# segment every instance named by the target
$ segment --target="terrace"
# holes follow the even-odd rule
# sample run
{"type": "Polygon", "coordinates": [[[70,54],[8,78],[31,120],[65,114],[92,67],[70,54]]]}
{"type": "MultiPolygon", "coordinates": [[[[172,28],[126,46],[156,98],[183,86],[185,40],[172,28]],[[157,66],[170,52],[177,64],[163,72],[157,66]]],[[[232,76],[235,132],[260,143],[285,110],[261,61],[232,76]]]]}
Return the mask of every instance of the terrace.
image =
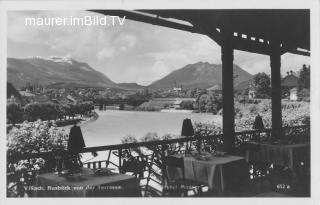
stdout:
{"type": "MultiPolygon", "coordinates": [[[[309,126],[297,126],[293,127],[283,127],[284,136],[283,140],[287,140],[291,144],[282,144],[282,146],[293,146],[298,144],[305,145],[302,149],[289,149],[292,156],[288,156],[283,162],[279,162],[253,160],[247,156],[251,153],[258,152],[257,147],[253,148],[251,143],[258,134],[262,146],[270,138],[272,130],[270,129],[245,131],[236,133],[235,152],[232,154],[241,157],[246,161],[243,165],[245,180],[236,179],[233,183],[225,181],[223,190],[209,190],[208,184],[205,184],[201,192],[197,191],[195,187],[189,188],[184,196],[224,197],[228,196],[239,197],[266,196],[303,196],[305,197],[310,195],[309,185],[310,179],[310,153],[309,146],[310,130],[309,126]],[[293,163],[290,167],[289,160],[293,163]]],[[[95,147],[88,147],[83,149],[82,153],[86,153],[97,152],[101,155],[105,156],[105,160],[85,162],[83,167],[95,170],[105,168],[110,168],[115,173],[130,175],[135,176],[138,182],[139,186],[135,187],[139,190],[139,195],[133,196],[149,196],[156,197],[183,196],[176,190],[169,192],[166,189],[168,181],[168,173],[166,157],[176,155],[187,156],[187,153],[191,151],[206,153],[214,153],[223,143],[223,134],[218,135],[198,136],[185,138],[181,138],[157,141],[111,145],[95,147]]],[[[52,172],[56,166],[55,155],[67,155],[67,153],[44,152],[28,154],[8,156],[8,162],[13,163],[19,160],[43,158],[46,162],[45,168],[41,173],[52,172]]],[[[24,181],[20,180],[22,176],[12,175],[8,174],[8,182],[14,182],[19,187],[36,185],[35,179],[24,181]]],[[[238,170],[233,170],[227,166],[223,168],[225,176],[231,176],[237,174],[238,170]]],[[[25,196],[25,193],[32,197],[32,191],[21,189],[20,196],[25,196]]]]}

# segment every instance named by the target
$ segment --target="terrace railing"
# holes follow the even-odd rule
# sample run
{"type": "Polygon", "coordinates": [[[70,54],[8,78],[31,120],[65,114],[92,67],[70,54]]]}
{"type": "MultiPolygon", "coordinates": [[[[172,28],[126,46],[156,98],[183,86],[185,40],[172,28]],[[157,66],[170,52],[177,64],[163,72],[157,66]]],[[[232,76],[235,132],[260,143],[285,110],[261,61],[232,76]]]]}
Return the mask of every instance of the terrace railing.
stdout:
{"type": "MultiPolygon", "coordinates": [[[[223,134],[216,134],[218,135],[199,136],[162,140],[133,143],[111,145],[91,147],[87,147],[82,150],[82,153],[86,153],[99,152],[99,155],[105,154],[106,158],[98,161],[92,161],[84,163],[84,166],[90,168],[96,168],[113,167],[119,172],[126,172],[124,164],[129,161],[139,161],[144,165],[143,172],[147,174],[145,178],[140,176],[140,179],[146,179],[144,186],[148,187],[150,181],[153,181],[161,186],[165,174],[162,160],[165,156],[184,152],[188,149],[202,151],[213,151],[223,144],[223,134]]],[[[44,172],[53,171],[55,164],[54,156],[68,153],[65,151],[57,153],[50,152],[19,154],[7,156],[7,165],[15,163],[20,160],[43,158],[48,166],[43,170],[44,172]]],[[[245,143],[257,138],[263,141],[270,139],[271,129],[264,129],[262,130],[253,130],[236,132],[236,142],[235,147],[238,154],[243,154],[242,149],[245,143]]],[[[310,130],[309,126],[303,125],[302,126],[284,127],[283,130],[283,139],[291,139],[294,141],[308,141],[310,138],[310,130]]],[[[10,177],[8,172],[8,183],[15,184],[11,186],[11,188],[18,187],[22,190],[23,185],[26,185],[33,182],[33,180],[22,180],[23,176],[27,175],[20,172],[18,177],[16,172],[14,177],[10,177]]],[[[30,173],[33,170],[26,170],[30,173]]],[[[36,174],[32,174],[34,177],[36,174]]]]}

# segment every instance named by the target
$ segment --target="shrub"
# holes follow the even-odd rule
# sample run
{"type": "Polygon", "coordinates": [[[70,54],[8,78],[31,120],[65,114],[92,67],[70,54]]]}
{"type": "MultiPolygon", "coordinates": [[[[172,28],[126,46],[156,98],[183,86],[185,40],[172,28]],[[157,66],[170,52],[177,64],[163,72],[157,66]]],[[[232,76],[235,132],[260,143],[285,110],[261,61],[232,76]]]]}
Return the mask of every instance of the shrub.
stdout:
{"type": "MultiPolygon", "coordinates": [[[[35,122],[25,122],[18,128],[14,126],[7,135],[7,157],[15,156],[16,154],[39,153],[43,152],[52,151],[58,152],[62,150],[66,150],[67,146],[67,140],[68,136],[66,132],[57,128],[55,124],[49,127],[49,122],[43,122],[39,120],[35,122]]],[[[51,161],[46,161],[41,158],[31,159],[25,160],[21,160],[14,162],[7,162],[8,188],[14,185],[14,181],[23,179],[24,186],[30,184],[35,178],[37,172],[41,171],[42,168],[53,166],[51,165],[55,163],[51,161]]],[[[17,195],[19,190],[8,189],[13,191],[8,195],[17,195]]]]}
{"type": "Polygon", "coordinates": [[[15,103],[8,103],[7,106],[7,117],[11,122],[14,126],[16,124],[14,123],[21,121],[22,119],[22,115],[23,111],[20,105],[21,104],[15,103]]]}

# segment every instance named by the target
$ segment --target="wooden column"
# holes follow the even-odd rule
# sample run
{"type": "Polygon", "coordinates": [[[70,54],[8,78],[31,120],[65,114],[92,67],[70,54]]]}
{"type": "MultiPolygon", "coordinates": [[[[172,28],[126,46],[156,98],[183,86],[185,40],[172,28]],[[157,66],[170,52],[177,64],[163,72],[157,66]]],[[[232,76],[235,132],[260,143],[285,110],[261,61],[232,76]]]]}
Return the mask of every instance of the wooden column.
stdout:
{"type": "Polygon", "coordinates": [[[234,119],[234,100],[233,77],[233,52],[232,37],[232,33],[225,29],[222,33],[221,53],[222,63],[222,84],[223,106],[223,129],[224,149],[226,152],[231,153],[234,151],[235,142],[234,119]]]}
{"type": "Polygon", "coordinates": [[[272,41],[270,42],[271,50],[270,56],[271,76],[271,86],[272,108],[272,128],[271,139],[274,140],[280,139],[282,136],[282,121],[281,100],[281,60],[280,47],[280,43],[276,41],[272,41]]]}

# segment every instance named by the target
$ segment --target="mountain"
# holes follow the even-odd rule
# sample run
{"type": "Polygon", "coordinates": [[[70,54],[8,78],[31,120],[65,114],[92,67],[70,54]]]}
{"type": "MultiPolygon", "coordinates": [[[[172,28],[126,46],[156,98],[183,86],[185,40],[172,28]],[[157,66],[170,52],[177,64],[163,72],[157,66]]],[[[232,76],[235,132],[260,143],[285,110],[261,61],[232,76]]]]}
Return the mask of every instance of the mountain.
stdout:
{"type": "MultiPolygon", "coordinates": [[[[199,63],[191,64],[187,65],[179,69],[172,72],[166,76],[159,80],[152,83],[149,87],[153,89],[166,89],[171,88],[175,86],[181,86],[184,88],[208,88],[217,85],[222,86],[222,64],[210,64],[206,62],[197,62],[199,63]]],[[[234,83],[235,87],[240,83],[248,80],[252,78],[252,75],[241,68],[237,65],[234,64],[233,69],[234,67],[234,77],[235,75],[234,83]]]]}
{"type": "Polygon", "coordinates": [[[236,85],[235,85],[234,89],[238,91],[242,91],[248,88],[249,88],[249,87],[252,82],[253,77],[245,81],[241,82],[236,85]]]}
{"type": "Polygon", "coordinates": [[[113,86],[116,84],[112,81],[102,73],[95,70],[86,63],[77,61],[71,58],[57,57],[46,58],[36,57],[19,59],[15,58],[7,58],[7,81],[11,83],[16,87],[22,87],[26,85],[26,83],[37,83],[40,85],[45,85],[58,84],[66,86],[71,85],[89,86],[96,87],[102,87],[113,86]]]}
{"type": "Polygon", "coordinates": [[[140,85],[136,83],[118,83],[117,86],[123,89],[128,90],[142,90],[146,88],[145,86],[140,85]]]}
{"type": "Polygon", "coordinates": [[[13,96],[18,99],[21,100],[22,100],[22,96],[20,94],[16,89],[11,83],[7,83],[7,99],[11,97],[12,96],[13,96]]]}

